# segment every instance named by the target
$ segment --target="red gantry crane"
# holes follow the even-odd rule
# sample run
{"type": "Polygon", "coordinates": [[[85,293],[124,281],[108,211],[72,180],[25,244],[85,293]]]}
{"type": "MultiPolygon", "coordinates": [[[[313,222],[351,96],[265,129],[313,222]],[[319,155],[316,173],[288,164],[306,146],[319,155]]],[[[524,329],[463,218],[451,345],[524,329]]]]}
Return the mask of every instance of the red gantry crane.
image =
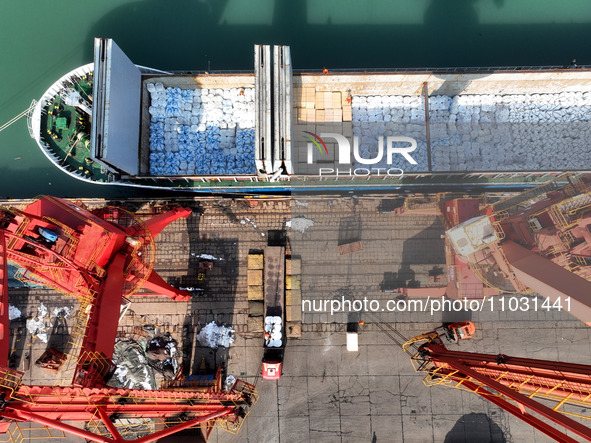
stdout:
{"type": "Polygon", "coordinates": [[[523,294],[535,292],[546,298],[550,306],[566,306],[572,314],[591,326],[591,175],[584,174],[563,177],[493,204],[487,204],[484,197],[446,199],[446,194],[439,194],[436,201],[407,197],[403,207],[396,209],[396,213],[418,213],[439,215],[446,230],[445,246],[447,286],[433,284],[417,288],[396,288],[399,292],[411,297],[437,297],[445,295],[451,298],[480,299],[505,293],[523,294]]]}
{"type": "Polygon", "coordinates": [[[170,287],[153,269],[155,256],[154,237],[168,224],[181,217],[189,217],[191,210],[179,207],[144,221],[124,209],[112,207],[89,211],[82,205],[58,198],[45,196],[32,203],[23,210],[3,208],[0,217],[0,376],[0,432],[8,432],[11,423],[32,422],[97,442],[124,442],[123,435],[143,435],[132,441],[143,442],[153,441],[191,427],[200,426],[204,437],[208,436],[215,425],[237,432],[250,407],[258,398],[253,386],[240,380],[227,392],[222,389],[220,369],[212,381],[176,382],[171,386],[157,390],[117,389],[106,385],[115,368],[112,358],[122,299],[143,289],[181,301],[190,299],[190,293],[170,287]],[[71,386],[28,386],[22,384],[23,373],[8,368],[9,332],[7,266],[9,261],[18,267],[17,278],[52,288],[77,298],[81,305],[70,335],[80,339],[72,345],[78,353],[71,386]],[[86,424],[85,428],[74,426],[64,421],[86,424]]]}
{"type": "Polygon", "coordinates": [[[410,339],[403,345],[403,349],[411,354],[411,360],[416,371],[425,372],[424,382],[427,386],[440,385],[463,389],[479,395],[561,443],[576,443],[578,440],[566,434],[567,430],[587,441],[591,441],[591,429],[570,416],[587,419],[591,417],[583,414],[591,408],[591,366],[586,365],[513,357],[502,354],[494,355],[448,350],[437,330],[410,339]]]}
{"type": "MultiPolygon", "coordinates": [[[[392,288],[396,291],[409,297],[434,298],[444,296],[454,299],[479,299],[500,294],[500,290],[484,282],[471,268],[467,259],[455,251],[447,236],[445,240],[446,286],[438,285],[439,276],[433,278],[433,283],[427,286],[392,288]]],[[[435,200],[428,200],[424,198],[412,197],[406,198],[403,205],[391,212],[398,214],[419,214],[439,216],[446,230],[458,225],[479,215],[484,205],[485,198],[465,198],[445,199],[447,194],[438,194],[435,200]]]]}
{"type": "Polygon", "coordinates": [[[503,292],[524,293],[534,291],[547,299],[549,303],[566,306],[570,313],[591,326],[591,175],[580,175],[554,181],[486,207],[480,211],[473,211],[470,218],[459,220],[447,229],[446,237],[453,247],[456,259],[465,263],[474,274],[487,286],[503,292]]]}

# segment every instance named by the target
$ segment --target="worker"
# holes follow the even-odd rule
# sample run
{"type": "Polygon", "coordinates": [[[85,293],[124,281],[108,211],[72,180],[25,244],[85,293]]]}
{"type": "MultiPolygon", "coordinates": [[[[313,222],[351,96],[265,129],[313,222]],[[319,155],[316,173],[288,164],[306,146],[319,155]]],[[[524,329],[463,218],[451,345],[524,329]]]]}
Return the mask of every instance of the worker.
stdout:
{"type": "Polygon", "coordinates": [[[264,336],[266,344],[267,343],[270,341],[271,335],[269,332],[265,332],[264,336]]]}

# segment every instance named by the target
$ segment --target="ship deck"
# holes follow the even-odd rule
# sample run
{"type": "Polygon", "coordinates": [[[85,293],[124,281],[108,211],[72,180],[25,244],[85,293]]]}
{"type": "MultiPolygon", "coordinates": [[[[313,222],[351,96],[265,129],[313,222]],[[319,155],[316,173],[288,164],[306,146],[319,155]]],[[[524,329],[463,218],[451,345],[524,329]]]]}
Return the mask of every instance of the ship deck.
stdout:
{"type": "MultiPolygon", "coordinates": [[[[77,173],[87,178],[97,181],[106,181],[107,177],[100,165],[90,160],[90,150],[83,140],[78,140],[77,136],[80,131],[84,131],[87,139],[90,132],[90,122],[89,117],[74,107],[67,105],[59,95],[54,95],[44,107],[41,113],[41,140],[47,144],[48,148],[56,157],[63,168],[77,173]]],[[[92,101],[92,91],[93,77],[91,72],[75,81],[71,86],[85,98],[92,101]]]]}

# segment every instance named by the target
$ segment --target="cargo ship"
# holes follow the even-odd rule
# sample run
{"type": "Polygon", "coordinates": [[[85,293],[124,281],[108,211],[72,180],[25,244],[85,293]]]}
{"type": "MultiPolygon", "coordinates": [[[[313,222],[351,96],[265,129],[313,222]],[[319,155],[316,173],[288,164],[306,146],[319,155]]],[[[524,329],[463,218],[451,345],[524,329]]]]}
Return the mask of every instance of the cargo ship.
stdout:
{"type": "Polygon", "coordinates": [[[28,115],[29,132],[50,161],[74,178],[99,184],[200,192],[259,193],[313,191],[433,189],[494,189],[536,186],[568,171],[590,172],[591,155],[587,142],[591,133],[591,69],[585,66],[562,67],[364,71],[292,71],[289,46],[255,45],[253,72],[167,72],[135,65],[111,39],[95,39],[94,62],[76,69],[59,79],[44,94],[28,115]]]}

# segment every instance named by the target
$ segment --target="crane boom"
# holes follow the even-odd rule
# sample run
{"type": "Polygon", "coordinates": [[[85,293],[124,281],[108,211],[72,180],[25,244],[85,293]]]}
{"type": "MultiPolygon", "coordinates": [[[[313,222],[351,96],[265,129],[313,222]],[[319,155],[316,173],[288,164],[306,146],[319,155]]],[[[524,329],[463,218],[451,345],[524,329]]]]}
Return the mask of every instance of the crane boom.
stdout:
{"type": "Polygon", "coordinates": [[[427,386],[436,385],[445,385],[468,390],[477,394],[523,420],[542,432],[560,442],[577,442],[566,434],[561,427],[583,438],[587,441],[591,441],[591,429],[568,415],[587,419],[591,417],[564,409],[567,405],[580,407],[586,410],[591,406],[591,366],[578,364],[512,357],[501,354],[497,355],[455,351],[447,349],[438,333],[423,334],[407,342],[403,348],[409,350],[410,344],[419,348],[411,358],[416,371],[427,372],[424,382],[427,386]],[[553,408],[546,405],[541,400],[555,403],[553,408]],[[543,420],[530,412],[543,416],[543,420]]]}

